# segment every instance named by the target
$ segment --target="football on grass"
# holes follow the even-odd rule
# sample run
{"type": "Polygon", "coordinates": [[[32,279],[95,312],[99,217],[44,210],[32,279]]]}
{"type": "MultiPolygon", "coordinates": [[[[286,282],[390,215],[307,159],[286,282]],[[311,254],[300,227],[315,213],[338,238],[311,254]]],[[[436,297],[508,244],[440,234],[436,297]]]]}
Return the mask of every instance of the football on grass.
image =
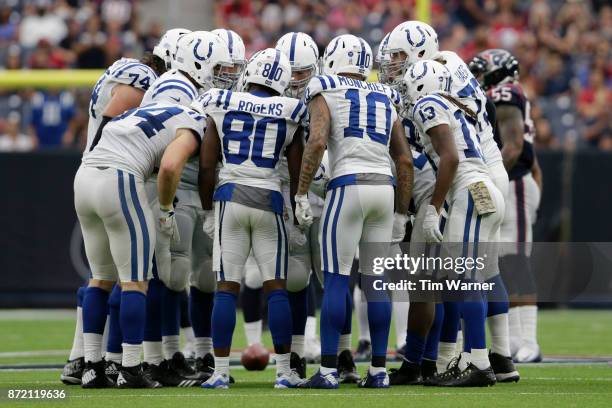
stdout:
{"type": "Polygon", "coordinates": [[[241,362],[246,370],[253,371],[259,371],[264,370],[267,366],[269,362],[270,354],[268,350],[260,344],[253,344],[246,348],[242,353],[241,358],[241,362]]]}

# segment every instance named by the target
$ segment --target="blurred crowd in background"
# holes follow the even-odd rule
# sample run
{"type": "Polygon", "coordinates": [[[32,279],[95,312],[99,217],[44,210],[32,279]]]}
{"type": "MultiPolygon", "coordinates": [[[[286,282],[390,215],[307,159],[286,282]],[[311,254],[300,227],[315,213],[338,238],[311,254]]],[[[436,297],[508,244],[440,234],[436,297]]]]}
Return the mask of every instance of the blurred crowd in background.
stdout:
{"type": "MultiPolygon", "coordinates": [[[[533,104],[531,113],[537,129],[536,144],[539,149],[574,148],[612,150],[612,115],[608,108],[612,103],[612,5],[607,0],[432,0],[431,23],[440,35],[440,49],[456,51],[467,61],[480,51],[489,48],[504,48],[513,52],[520,62],[521,81],[533,104]]],[[[0,66],[7,69],[72,68],[105,68],[121,56],[137,56],[154,45],[165,27],[158,23],[140,25],[138,9],[146,5],[147,0],[0,0],[0,66]]],[[[345,33],[359,35],[368,40],[375,52],[383,36],[403,21],[416,18],[414,0],[219,0],[212,3],[216,5],[216,26],[231,28],[242,36],[247,46],[247,54],[274,44],[279,37],[290,31],[304,31],[313,37],[322,51],[332,37],[345,33]]],[[[28,150],[38,147],[82,147],[86,127],[89,90],[23,91],[0,90],[0,150],[28,150]]]]}

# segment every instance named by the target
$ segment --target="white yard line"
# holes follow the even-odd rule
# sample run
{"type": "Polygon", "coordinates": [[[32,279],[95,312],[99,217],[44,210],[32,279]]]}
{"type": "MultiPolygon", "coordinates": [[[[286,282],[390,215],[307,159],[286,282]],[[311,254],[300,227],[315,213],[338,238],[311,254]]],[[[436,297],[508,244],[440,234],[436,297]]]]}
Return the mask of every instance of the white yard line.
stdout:
{"type": "Polygon", "coordinates": [[[58,320],[75,319],[76,313],[76,309],[4,309],[0,311],[0,321],[5,320],[58,320]]]}
{"type": "Polygon", "coordinates": [[[37,351],[28,351],[6,352],[0,352],[0,358],[28,357],[54,356],[63,356],[67,357],[71,350],[39,350],[37,351]]]}

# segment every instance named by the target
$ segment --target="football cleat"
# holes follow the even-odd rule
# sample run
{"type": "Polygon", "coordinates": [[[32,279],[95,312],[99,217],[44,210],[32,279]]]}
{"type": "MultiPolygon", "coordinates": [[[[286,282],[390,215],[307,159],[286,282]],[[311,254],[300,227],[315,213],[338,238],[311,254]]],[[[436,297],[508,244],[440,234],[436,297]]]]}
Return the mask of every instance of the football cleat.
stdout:
{"type": "Polygon", "coordinates": [[[228,389],[230,383],[228,374],[213,373],[208,380],[201,384],[201,388],[210,389],[228,389]]]}
{"type": "Polygon", "coordinates": [[[423,359],[422,363],[421,364],[421,376],[423,380],[424,381],[430,378],[431,378],[437,374],[437,369],[436,362],[432,360],[423,359]]]}
{"type": "Polygon", "coordinates": [[[309,337],[305,339],[304,357],[308,363],[315,363],[320,361],[321,355],[321,345],[319,339],[316,337],[309,337]]]}
{"type": "Polygon", "coordinates": [[[523,344],[519,349],[514,357],[514,362],[521,363],[534,363],[542,361],[542,356],[540,348],[538,344],[523,344]]]}
{"type": "Polygon", "coordinates": [[[386,371],[380,372],[374,375],[371,374],[369,370],[366,375],[358,384],[358,387],[363,388],[389,388],[390,384],[390,380],[389,376],[386,371]]]}
{"type": "Polygon", "coordinates": [[[439,385],[451,387],[483,387],[495,385],[496,379],[494,372],[490,366],[483,370],[479,369],[470,362],[465,370],[459,372],[443,384],[439,385]]]}
{"type": "Polygon", "coordinates": [[[204,356],[205,357],[196,358],[195,362],[195,366],[196,376],[201,379],[206,380],[213,374],[214,370],[214,357],[209,353],[204,356]]]}
{"type": "Polygon", "coordinates": [[[164,360],[158,365],[146,364],[145,362],[144,370],[151,378],[166,387],[188,387],[199,386],[203,381],[202,379],[194,378],[188,378],[179,374],[176,370],[172,369],[171,364],[169,360],[164,360]]]}
{"type": "Polygon", "coordinates": [[[355,354],[355,359],[359,361],[369,361],[371,357],[371,344],[369,340],[361,339],[363,340],[359,340],[355,354]]]}
{"type": "Polygon", "coordinates": [[[500,382],[518,382],[520,378],[519,374],[515,367],[511,357],[506,357],[497,353],[489,353],[489,360],[497,381],[500,382]]]}
{"type": "Polygon", "coordinates": [[[176,352],[172,357],[172,359],[168,360],[170,368],[172,369],[180,375],[186,377],[194,376],[196,373],[195,369],[188,363],[184,355],[180,352],[176,352]]]}
{"type": "Polygon", "coordinates": [[[337,389],[339,386],[338,380],[338,376],[337,371],[326,375],[321,374],[319,369],[310,379],[304,381],[297,386],[300,388],[323,389],[337,389]]]}
{"type": "Polygon", "coordinates": [[[82,388],[106,388],[113,387],[113,383],[105,374],[105,362],[103,359],[95,363],[90,362],[86,362],[81,380],[83,380],[81,384],[82,388]]]}
{"type": "Polygon", "coordinates": [[[111,361],[107,361],[106,363],[105,372],[106,376],[114,382],[112,383],[116,383],[117,378],[119,374],[119,370],[121,369],[121,364],[111,361]]]}
{"type": "Polygon", "coordinates": [[[414,363],[404,360],[400,368],[398,369],[391,369],[389,375],[390,385],[418,385],[422,383],[421,368],[418,364],[414,363]]]}
{"type": "Polygon", "coordinates": [[[306,360],[305,358],[300,358],[298,354],[294,352],[291,352],[290,359],[290,368],[293,370],[298,374],[301,379],[305,379],[306,377],[306,369],[307,365],[306,360]]]}
{"type": "Polygon", "coordinates": [[[277,374],[275,382],[274,388],[282,389],[287,388],[295,388],[305,381],[305,379],[301,377],[296,371],[292,369],[289,373],[277,374]]]}
{"type": "Polygon", "coordinates": [[[431,377],[423,379],[423,385],[428,386],[442,386],[448,381],[458,375],[459,375],[460,371],[458,366],[459,364],[459,358],[453,358],[449,363],[445,372],[438,373],[431,377]]]}
{"type": "Polygon", "coordinates": [[[85,364],[84,357],[80,357],[72,360],[68,360],[63,369],[60,379],[64,384],[69,385],[80,385],[83,372],[85,364]]]}
{"type": "Polygon", "coordinates": [[[343,350],[338,357],[338,368],[339,382],[348,384],[349,383],[359,383],[360,377],[356,369],[352,354],[349,350],[343,350]]]}
{"type": "Polygon", "coordinates": [[[161,388],[162,384],[158,381],[153,379],[150,371],[143,366],[143,363],[133,367],[126,367],[122,366],[119,371],[116,383],[117,388],[147,388],[151,389],[156,388],[161,388]]]}

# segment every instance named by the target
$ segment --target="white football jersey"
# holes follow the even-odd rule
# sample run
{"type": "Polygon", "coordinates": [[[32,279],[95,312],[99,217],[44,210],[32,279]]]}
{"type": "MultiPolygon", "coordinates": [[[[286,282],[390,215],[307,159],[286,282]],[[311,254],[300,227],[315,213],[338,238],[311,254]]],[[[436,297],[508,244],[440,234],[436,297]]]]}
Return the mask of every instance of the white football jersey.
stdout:
{"type": "Polygon", "coordinates": [[[343,76],[329,75],[323,75],[312,78],[305,92],[305,102],[309,103],[318,93],[324,97],[331,114],[331,129],[328,144],[330,175],[332,180],[342,176],[363,173],[371,173],[392,176],[389,158],[389,146],[391,129],[398,116],[395,107],[400,101],[399,93],[389,87],[379,83],[368,83],[343,76]]]}
{"type": "MultiPolygon", "coordinates": [[[[183,106],[190,106],[200,93],[194,84],[183,74],[177,70],[172,70],[166,72],[156,80],[145,94],[142,101],[141,106],[147,105],[151,103],[158,103],[177,104],[183,106]]],[[[178,189],[198,190],[199,157],[193,157],[186,164],[182,173],[178,189]]]]}
{"type": "Polygon", "coordinates": [[[191,129],[196,137],[201,141],[205,121],[205,117],[187,107],[160,103],[154,103],[149,105],[130,110],[108,123],[103,130],[102,137],[96,148],[83,159],[83,163],[87,166],[107,166],[123,170],[134,175],[143,181],[150,177],[160,162],[166,147],[175,139],[177,130],[182,128],[191,129]]]}
{"type": "Polygon", "coordinates": [[[427,156],[424,152],[419,152],[415,149],[411,147],[412,156],[413,158],[414,176],[414,180],[412,192],[412,198],[416,211],[426,201],[433,194],[436,180],[436,176],[427,156]]]}
{"type": "Polygon", "coordinates": [[[465,187],[472,182],[490,180],[488,170],[483,159],[475,126],[466,118],[466,114],[458,107],[440,94],[433,93],[417,101],[412,110],[412,119],[418,131],[425,152],[429,158],[435,172],[439,163],[439,157],[434,149],[427,131],[434,127],[445,124],[449,126],[454,137],[454,141],[458,152],[459,162],[456,175],[451,190],[465,187]]]}
{"type": "Polygon", "coordinates": [[[213,89],[204,93],[198,100],[203,110],[215,123],[221,143],[222,151],[222,167],[219,173],[219,186],[231,183],[281,192],[280,159],[284,154],[286,146],[290,144],[306,112],[306,106],[299,100],[282,96],[271,96],[217,89],[213,89]]]}
{"type": "Polygon", "coordinates": [[[135,59],[127,58],[122,58],[111,65],[99,79],[94,86],[90,100],[89,109],[89,118],[87,136],[87,143],[83,155],[87,155],[100,125],[102,121],[103,113],[112,97],[112,91],[115,85],[120,84],[124,84],[132,86],[146,92],[157,78],[156,73],[148,66],[135,59]]]}

